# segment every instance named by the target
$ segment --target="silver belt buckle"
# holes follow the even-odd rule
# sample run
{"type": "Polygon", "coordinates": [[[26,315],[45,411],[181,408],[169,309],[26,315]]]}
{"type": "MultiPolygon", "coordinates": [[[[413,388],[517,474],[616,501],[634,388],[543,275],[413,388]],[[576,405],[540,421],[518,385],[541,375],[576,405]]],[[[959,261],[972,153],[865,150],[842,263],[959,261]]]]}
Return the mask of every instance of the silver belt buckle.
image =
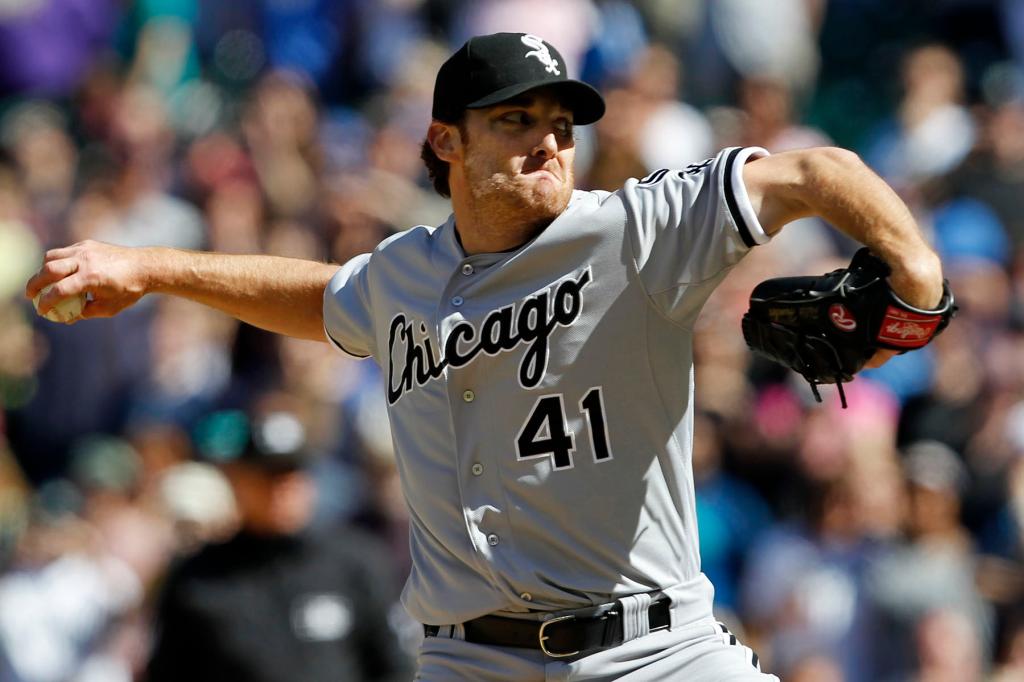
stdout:
{"type": "Polygon", "coordinates": [[[545,633],[546,628],[550,625],[557,622],[576,619],[574,615],[567,615],[556,617],[542,622],[538,633],[540,650],[546,655],[552,658],[558,658],[574,656],[581,652],[576,651],[565,653],[553,653],[546,648],[545,641],[549,638],[545,633]]]}

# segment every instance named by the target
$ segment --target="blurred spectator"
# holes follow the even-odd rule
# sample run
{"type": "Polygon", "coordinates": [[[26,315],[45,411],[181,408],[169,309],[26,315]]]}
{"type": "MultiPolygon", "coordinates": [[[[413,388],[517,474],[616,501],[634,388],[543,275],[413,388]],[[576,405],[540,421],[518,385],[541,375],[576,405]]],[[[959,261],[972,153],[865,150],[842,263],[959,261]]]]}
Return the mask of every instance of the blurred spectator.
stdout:
{"type": "Polygon", "coordinates": [[[996,255],[1000,263],[1024,247],[1024,218],[1020,210],[1021,191],[1024,187],[1024,100],[1024,92],[1016,92],[1009,101],[999,104],[989,116],[980,136],[979,143],[969,156],[946,177],[937,182],[943,197],[965,196],[975,199],[995,212],[1012,245],[1012,252],[1004,246],[996,255]]]}
{"type": "Polygon", "coordinates": [[[825,656],[813,655],[796,663],[787,677],[788,682],[845,682],[841,671],[835,661],[825,656]]]}
{"type": "Polygon", "coordinates": [[[241,521],[241,531],[225,542],[206,546],[175,569],[167,580],[158,615],[158,635],[146,678],[154,682],[165,680],[395,680],[412,678],[396,633],[399,621],[394,586],[371,540],[341,528],[319,533],[307,530],[314,512],[314,485],[306,470],[310,457],[303,424],[291,413],[272,411],[249,418],[238,412],[215,412],[198,425],[198,450],[221,466],[231,485],[241,521]]]}
{"type": "Polygon", "coordinates": [[[194,206],[172,195],[168,191],[173,174],[174,134],[167,116],[166,105],[155,90],[135,84],[126,88],[115,103],[109,143],[112,153],[109,186],[98,190],[110,203],[112,210],[104,220],[97,221],[90,231],[73,235],[76,240],[91,238],[129,246],[148,245],[174,246],[181,248],[197,248],[204,243],[205,229],[201,216],[194,206]]]}
{"type": "Polygon", "coordinates": [[[127,420],[153,420],[184,424],[191,423],[226,391],[231,375],[230,343],[239,332],[239,325],[227,317],[210,310],[196,310],[176,299],[168,297],[159,301],[150,322],[149,339],[151,350],[147,375],[136,381],[131,399],[132,410],[127,420]]]}
{"type": "Polygon", "coordinates": [[[1012,682],[1024,678],[1024,623],[1021,619],[1021,614],[1018,609],[1010,617],[1003,630],[1002,640],[997,661],[998,664],[990,682],[1012,682]]]}
{"type": "Polygon", "coordinates": [[[144,307],[116,321],[82,322],[73,328],[35,321],[39,357],[33,390],[22,404],[8,412],[8,435],[19,462],[29,479],[37,484],[64,473],[68,465],[71,445],[78,438],[90,433],[118,433],[125,417],[129,388],[149,371],[146,326],[150,312],[144,307]]]}
{"type": "Polygon", "coordinates": [[[666,49],[655,45],[642,52],[634,63],[631,89],[637,99],[629,105],[649,109],[642,127],[640,145],[641,157],[648,171],[677,167],[701,161],[713,154],[711,129],[704,116],[695,108],[678,100],[682,78],[682,68],[677,58],[666,49]]]}
{"type": "Polygon", "coordinates": [[[739,104],[746,117],[744,124],[744,137],[739,142],[744,145],[761,146],[774,153],[788,150],[830,145],[832,141],[821,130],[796,123],[792,90],[783,80],[764,76],[744,78],[739,85],[739,104]]]}
{"type": "Polygon", "coordinates": [[[712,153],[712,131],[704,116],[694,108],[678,100],[681,67],[676,57],[664,47],[651,46],[636,56],[622,86],[606,92],[609,109],[608,115],[598,123],[596,133],[597,153],[587,179],[589,185],[605,189],[619,187],[627,177],[640,177],[660,168],[681,168],[692,163],[699,163],[712,153]]]}
{"type": "MultiPolygon", "coordinates": [[[[943,620],[930,621],[932,614],[947,613],[972,641],[964,654],[973,657],[973,661],[951,663],[949,668],[962,670],[961,665],[972,662],[976,668],[984,659],[982,654],[993,640],[992,614],[975,587],[975,567],[972,540],[960,521],[961,499],[968,481],[966,469],[955,452],[938,442],[920,442],[906,448],[904,466],[907,485],[906,541],[893,546],[877,559],[870,572],[869,588],[881,619],[878,627],[888,635],[878,642],[878,654],[882,662],[880,668],[897,679],[907,679],[917,669],[922,679],[930,679],[937,673],[929,667],[942,668],[941,661],[930,660],[936,656],[935,646],[941,647],[943,620]],[[915,630],[917,634],[917,657],[913,656],[915,630]]],[[[972,679],[956,675],[945,679],[972,679]]]]}
{"type": "MultiPolygon", "coordinates": [[[[977,499],[975,512],[978,542],[983,553],[978,562],[978,585],[986,599],[999,609],[1006,621],[1002,639],[1006,650],[1014,629],[1019,627],[1018,607],[1024,600],[1024,460],[1018,454],[1005,469],[998,470],[998,481],[991,473],[988,477],[976,476],[975,486],[977,499]]],[[[1019,423],[1020,409],[1019,405],[1012,411],[1017,413],[1012,421],[1019,423]]]]}
{"type": "Polygon", "coordinates": [[[0,436],[0,570],[5,571],[13,558],[17,543],[24,532],[29,521],[31,490],[18,467],[5,441],[0,436]]]}
{"type": "Polygon", "coordinates": [[[819,65],[819,50],[816,40],[823,3],[815,1],[787,0],[769,5],[755,0],[725,0],[704,3],[706,27],[693,49],[692,62],[702,66],[694,75],[698,99],[703,102],[722,103],[739,77],[764,76],[780,80],[799,92],[813,84],[819,65]]]}
{"type": "Polygon", "coordinates": [[[126,18],[126,22],[132,29],[131,35],[135,40],[129,48],[133,53],[129,79],[133,84],[158,91],[168,101],[181,92],[182,86],[198,77],[199,67],[194,38],[194,27],[197,22],[199,3],[194,0],[155,0],[132,4],[130,13],[126,18]]]}
{"type": "Polygon", "coordinates": [[[542,36],[552,44],[557,45],[566,62],[565,66],[570,77],[576,77],[580,72],[583,55],[591,42],[596,16],[592,0],[563,0],[557,3],[551,3],[546,0],[477,0],[473,2],[456,3],[460,13],[455,19],[450,43],[459,45],[471,36],[506,31],[532,33],[542,36]]]}
{"type": "Polygon", "coordinates": [[[141,660],[145,631],[143,623],[134,618],[146,591],[160,575],[173,550],[172,538],[165,520],[139,501],[140,463],[137,453],[121,439],[97,436],[79,440],[74,447],[71,468],[72,481],[51,484],[46,496],[40,495],[33,525],[26,529],[14,559],[13,570],[0,581],[0,645],[17,682],[40,682],[72,679],[88,670],[103,669],[108,680],[131,680],[141,660]]]}
{"type": "Polygon", "coordinates": [[[920,440],[936,440],[944,443],[957,452],[966,452],[972,436],[981,428],[985,410],[985,376],[982,361],[975,349],[983,341],[976,337],[966,320],[961,320],[962,324],[950,327],[931,348],[934,355],[934,367],[929,390],[907,401],[900,416],[898,441],[902,446],[920,440]]]}
{"type": "MultiPolygon", "coordinates": [[[[410,63],[417,61],[420,41],[426,36],[423,13],[424,0],[386,0],[382,2],[362,3],[350,3],[359,8],[359,25],[356,33],[359,37],[359,48],[353,71],[360,74],[370,87],[385,88],[393,86],[410,63]]],[[[324,2],[325,8],[338,3],[324,2]]]]}
{"type": "MultiPolygon", "coordinates": [[[[43,354],[22,307],[14,303],[24,285],[17,279],[33,270],[41,255],[40,245],[28,222],[28,207],[22,187],[11,168],[0,162],[0,350],[0,406],[6,409],[14,409],[22,406],[30,397],[35,380],[35,375],[43,354]]],[[[0,441],[4,432],[2,418],[0,420],[0,441]]]]}
{"type": "Polygon", "coordinates": [[[0,15],[0,62],[5,66],[0,72],[0,95],[24,92],[57,97],[68,94],[73,90],[114,31],[118,17],[118,4],[112,0],[19,0],[5,4],[0,15]]]}
{"type": "Polygon", "coordinates": [[[865,467],[880,461],[891,461],[899,411],[899,407],[893,395],[882,385],[860,377],[845,389],[849,406],[845,410],[834,392],[826,400],[823,409],[811,410],[805,418],[801,441],[797,449],[797,458],[804,475],[815,481],[834,481],[848,475],[852,467],[865,467]]]}
{"type": "Polygon", "coordinates": [[[709,414],[695,415],[693,461],[698,522],[700,529],[700,549],[702,570],[715,586],[715,608],[722,611],[733,612],[738,608],[738,583],[744,567],[748,547],[757,541],[768,528],[772,519],[769,509],[755,491],[742,481],[736,479],[721,469],[721,441],[717,431],[720,426],[709,414]]]}
{"type": "MultiPolygon", "coordinates": [[[[101,642],[111,623],[141,599],[141,589],[138,581],[127,568],[107,557],[93,553],[87,527],[76,524],[54,525],[49,527],[35,526],[30,531],[40,546],[34,550],[33,564],[18,567],[0,581],[0,643],[12,676],[12,682],[56,682],[69,679],[88,665],[93,656],[104,656],[96,640],[101,642]]],[[[117,674],[107,678],[112,681],[132,679],[130,666],[118,661],[117,674]]]]}
{"type": "Polygon", "coordinates": [[[851,468],[840,479],[815,485],[811,493],[808,523],[777,527],[765,534],[751,549],[743,582],[744,612],[752,626],[767,638],[771,664],[784,678],[809,656],[826,656],[838,665],[845,680],[875,680],[875,640],[878,635],[865,585],[868,569],[879,550],[866,531],[865,501],[869,488],[878,483],[865,476],[856,476],[851,468]]]}
{"type": "MultiPolygon", "coordinates": [[[[23,196],[18,197],[17,215],[7,215],[6,220],[27,219],[38,237],[48,244],[66,237],[58,228],[73,197],[78,158],[78,151],[68,132],[66,117],[58,108],[44,102],[28,101],[14,107],[4,115],[0,129],[0,138],[10,151],[18,173],[23,196]]],[[[14,207],[7,208],[14,214],[14,207]]]]}
{"type": "Polygon", "coordinates": [[[237,530],[237,511],[233,494],[224,475],[212,465],[196,462],[188,462],[175,467],[164,474],[158,494],[163,508],[174,524],[178,549],[184,554],[190,554],[206,544],[224,541],[237,530]]]}
{"type": "Polygon", "coordinates": [[[315,198],[317,173],[320,161],[315,135],[318,114],[309,89],[310,85],[300,74],[283,72],[273,72],[262,78],[253,91],[244,112],[241,125],[252,161],[271,208],[277,215],[298,216],[309,210],[315,198]]]}
{"type": "Polygon", "coordinates": [[[409,540],[409,510],[401,493],[400,484],[384,393],[373,392],[356,396],[352,402],[353,422],[365,459],[364,466],[368,491],[361,510],[352,517],[353,523],[385,541],[392,555],[392,562],[398,569],[401,576],[407,575],[412,565],[409,540]]]}
{"type": "Polygon", "coordinates": [[[866,146],[864,153],[865,160],[885,178],[899,187],[934,177],[951,170],[963,160],[972,147],[976,134],[976,125],[964,105],[964,69],[957,56],[946,47],[931,45],[914,50],[904,60],[901,71],[903,92],[898,115],[883,124],[866,146]]]}
{"type": "Polygon", "coordinates": [[[981,682],[984,670],[980,643],[969,619],[961,613],[950,611],[938,611],[929,614],[921,620],[916,630],[917,650],[920,666],[919,672],[912,678],[917,682],[981,682]]]}
{"type": "MultiPolygon", "coordinates": [[[[604,0],[597,3],[593,38],[586,55],[581,79],[595,83],[617,82],[625,78],[641,53],[648,45],[648,30],[656,31],[670,22],[657,23],[650,21],[645,24],[636,3],[622,0],[604,0]]],[[[679,14],[685,14],[680,8],[676,8],[679,14]]],[[[664,86],[672,87],[671,81],[664,86]]]]}

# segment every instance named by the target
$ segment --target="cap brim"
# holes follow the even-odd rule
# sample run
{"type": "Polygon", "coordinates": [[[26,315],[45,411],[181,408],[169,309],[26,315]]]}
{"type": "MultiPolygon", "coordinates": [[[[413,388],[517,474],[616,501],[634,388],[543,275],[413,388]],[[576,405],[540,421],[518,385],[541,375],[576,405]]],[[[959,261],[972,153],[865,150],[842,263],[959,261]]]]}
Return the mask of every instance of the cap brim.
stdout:
{"type": "Polygon", "coordinates": [[[305,454],[299,453],[275,455],[263,455],[251,453],[247,453],[233,461],[268,473],[285,473],[308,468],[311,463],[309,457],[305,454]]]}
{"type": "Polygon", "coordinates": [[[556,89],[563,101],[573,113],[573,124],[578,125],[587,125],[600,119],[605,114],[605,102],[598,91],[583,81],[571,80],[546,80],[521,83],[501,89],[466,105],[468,109],[481,108],[493,106],[531,90],[543,87],[551,87],[556,89]]]}

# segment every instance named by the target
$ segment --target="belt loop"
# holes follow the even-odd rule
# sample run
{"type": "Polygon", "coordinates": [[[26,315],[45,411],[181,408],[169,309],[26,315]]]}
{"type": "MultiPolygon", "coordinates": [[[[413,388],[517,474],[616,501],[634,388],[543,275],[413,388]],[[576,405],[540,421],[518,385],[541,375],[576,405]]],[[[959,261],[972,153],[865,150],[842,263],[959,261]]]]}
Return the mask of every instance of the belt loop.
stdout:
{"type": "Polygon", "coordinates": [[[651,594],[640,593],[618,599],[622,609],[623,641],[627,642],[650,633],[650,624],[648,614],[648,610],[652,602],[651,594]]]}

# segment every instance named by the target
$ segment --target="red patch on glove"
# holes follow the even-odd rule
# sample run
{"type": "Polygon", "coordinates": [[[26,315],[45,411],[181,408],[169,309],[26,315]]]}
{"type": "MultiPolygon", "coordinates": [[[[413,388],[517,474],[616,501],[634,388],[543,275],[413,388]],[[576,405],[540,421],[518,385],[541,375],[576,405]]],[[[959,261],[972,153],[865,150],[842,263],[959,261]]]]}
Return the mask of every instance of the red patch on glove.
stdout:
{"type": "Polygon", "coordinates": [[[907,311],[889,304],[877,337],[878,341],[902,348],[914,349],[922,347],[930,341],[942,319],[942,315],[934,314],[923,314],[907,311]]]}

